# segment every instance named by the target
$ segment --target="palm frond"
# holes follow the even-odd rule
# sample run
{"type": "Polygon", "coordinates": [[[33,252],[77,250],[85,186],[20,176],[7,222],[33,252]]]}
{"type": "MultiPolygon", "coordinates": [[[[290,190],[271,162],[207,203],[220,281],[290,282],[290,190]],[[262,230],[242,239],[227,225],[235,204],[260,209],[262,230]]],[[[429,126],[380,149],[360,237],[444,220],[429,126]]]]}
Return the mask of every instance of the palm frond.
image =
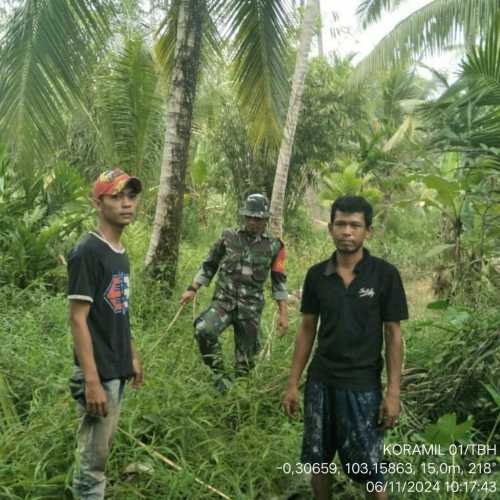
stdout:
{"type": "Polygon", "coordinates": [[[97,80],[97,90],[96,94],[98,118],[102,126],[108,147],[109,161],[123,165],[130,172],[136,174],[144,174],[143,169],[157,164],[161,139],[161,127],[163,112],[163,101],[158,89],[158,79],[151,53],[145,44],[141,34],[126,39],[123,49],[113,57],[111,61],[103,66],[97,80]]]}
{"type": "Polygon", "coordinates": [[[468,92],[460,98],[462,102],[471,101],[475,101],[476,105],[500,105],[500,12],[494,21],[486,38],[479,46],[472,49],[467,55],[461,66],[462,79],[468,87],[468,92]]]}
{"type": "MultiPolygon", "coordinates": [[[[178,16],[179,14],[179,0],[175,0],[172,4],[164,19],[161,23],[156,34],[157,39],[155,45],[154,51],[156,60],[162,76],[166,84],[169,84],[174,63],[176,45],[178,16]]],[[[201,60],[201,67],[212,64],[214,60],[220,59],[221,39],[217,26],[213,19],[213,15],[217,12],[217,0],[209,0],[207,8],[203,17],[203,34],[201,60]]]]}
{"type": "Polygon", "coordinates": [[[485,153],[484,148],[500,148],[500,112],[498,107],[486,106],[482,107],[476,106],[474,102],[470,102],[466,105],[460,104],[449,95],[449,101],[432,103],[422,107],[420,114],[428,129],[428,137],[426,142],[430,148],[440,151],[461,151],[470,156],[474,156],[485,153]]]}
{"type": "Polygon", "coordinates": [[[250,122],[253,141],[258,144],[267,143],[277,147],[281,138],[282,122],[287,101],[288,86],[284,64],[287,46],[287,31],[291,23],[288,1],[278,0],[236,0],[226,3],[223,16],[228,26],[228,35],[233,41],[233,50],[231,59],[233,64],[234,76],[240,106],[250,122]]]}
{"type": "Polygon", "coordinates": [[[401,125],[383,147],[382,151],[385,153],[388,153],[399,145],[406,139],[412,140],[416,130],[419,126],[419,122],[418,117],[411,115],[406,115],[401,125]]]}
{"type": "Polygon", "coordinates": [[[420,98],[420,89],[418,88],[415,73],[404,68],[393,68],[388,74],[384,82],[382,90],[383,113],[384,121],[391,123],[393,125],[401,121],[403,113],[401,107],[401,101],[405,101],[420,98]]]}
{"type": "Polygon", "coordinates": [[[162,76],[167,83],[170,82],[175,57],[175,53],[177,33],[177,29],[180,0],[174,0],[164,19],[161,23],[156,33],[157,39],[154,50],[156,60],[160,69],[162,76]]]}
{"type": "Polygon", "coordinates": [[[500,148],[500,112],[496,110],[481,116],[475,117],[472,122],[470,128],[465,132],[463,137],[468,146],[479,149],[483,146],[491,148],[500,148]]]}
{"type": "Polygon", "coordinates": [[[356,14],[364,29],[369,25],[380,20],[381,16],[384,11],[390,11],[395,9],[405,0],[363,0],[359,5],[356,11],[356,14]]]}
{"type": "Polygon", "coordinates": [[[373,51],[358,64],[354,75],[358,79],[398,63],[413,63],[422,57],[435,55],[455,45],[458,40],[468,40],[473,35],[484,35],[499,9],[499,0],[434,0],[408,16],[377,44],[373,51]]]}
{"type": "Polygon", "coordinates": [[[203,33],[204,41],[202,41],[202,65],[206,64],[209,65],[215,60],[222,61],[221,48],[223,46],[222,37],[219,31],[217,19],[218,12],[220,12],[219,4],[219,0],[208,0],[207,5],[207,14],[204,18],[204,24],[203,33]]]}
{"type": "Polygon", "coordinates": [[[470,125],[472,118],[468,116],[473,114],[473,118],[480,121],[491,112],[490,106],[500,106],[500,13],[491,24],[489,33],[479,46],[470,49],[461,65],[461,70],[458,80],[452,85],[435,101],[422,106],[420,111],[423,117],[430,122],[437,122],[441,120],[448,122],[456,121],[456,116],[462,114],[459,121],[470,125]],[[486,111],[481,109],[486,107],[486,111]]]}
{"type": "Polygon", "coordinates": [[[425,69],[431,73],[436,81],[441,83],[445,88],[449,88],[450,86],[447,76],[441,72],[430,66],[420,61],[417,65],[425,69]]]}
{"type": "Polygon", "coordinates": [[[81,89],[91,62],[96,59],[96,50],[109,34],[108,21],[112,12],[112,2],[107,0],[26,0],[22,6],[16,9],[3,37],[0,52],[0,129],[6,142],[15,152],[16,157],[40,158],[58,130],[63,130],[64,111],[73,105],[81,96],[81,89]]]}

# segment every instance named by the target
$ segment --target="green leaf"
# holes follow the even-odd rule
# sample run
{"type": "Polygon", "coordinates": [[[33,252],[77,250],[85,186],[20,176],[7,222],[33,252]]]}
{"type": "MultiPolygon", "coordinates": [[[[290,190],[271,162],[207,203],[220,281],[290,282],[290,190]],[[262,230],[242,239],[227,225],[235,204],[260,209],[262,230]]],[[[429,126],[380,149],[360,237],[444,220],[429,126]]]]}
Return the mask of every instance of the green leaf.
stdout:
{"type": "Polygon", "coordinates": [[[482,384],[491,396],[493,400],[499,409],[500,409],[500,392],[494,387],[490,384],[486,384],[482,383],[482,384]]]}
{"type": "Polygon", "coordinates": [[[458,310],[452,307],[447,309],[443,319],[458,329],[462,328],[471,320],[471,316],[469,312],[462,310],[458,310]]]}
{"type": "Polygon", "coordinates": [[[449,301],[447,300],[437,300],[427,304],[426,308],[432,310],[446,310],[450,305],[449,301]]]}
{"type": "Polygon", "coordinates": [[[472,429],[474,422],[474,416],[469,416],[467,420],[461,424],[457,424],[456,415],[455,413],[451,414],[445,414],[438,419],[437,423],[428,425],[423,433],[423,437],[427,442],[439,444],[444,446],[448,446],[456,441],[461,441],[465,439],[472,429]]]}
{"type": "Polygon", "coordinates": [[[165,82],[169,85],[174,65],[177,30],[179,11],[179,1],[174,1],[171,5],[165,17],[161,23],[156,33],[157,39],[154,48],[155,57],[165,82]]]}
{"type": "Polygon", "coordinates": [[[0,129],[3,140],[15,149],[17,162],[25,161],[31,167],[34,157],[40,159],[46,151],[54,145],[55,139],[64,128],[65,111],[81,103],[82,91],[92,63],[110,34],[109,21],[113,13],[111,0],[26,0],[15,11],[7,26],[1,45],[0,56],[0,129]]]}
{"type": "Polygon", "coordinates": [[[195,188],[198,189],[207,182],[208,178],[208,163],[202,158],[197,158],[192,164],[190,169],[192,182],[195,188]]]}
{"type": "Polygon", "coordinates": [[[450,181],[447,180],[442,177],[435,175],[426,175],[422,176],[422,180],[427,187],[436,191],[438,196],[439,201],[445,205],[450,208],[455,208],[455,202],[457,197],[459,193],[460,187],[458,182],[450,181]]]}
{"type": "Polygon", "coordinates": [[[363,0],[359,5],[356,11],[356,13],[361,22],[364,29],[370,24],[379,21],[384,11],[391,11],[397,8],[404,0],[363,0]]]}
{"type": "Polygon", "coordinates": [[[289,89],[285,68],[288,44],[288,31],[291,27],[291,20],[288,9],[288,3],[281,0],[234,0],[222,2],[223,8],[221,14],[227,27],[227,37],[233,41],[231,58],[239,103],[251,123],[251,134],[256,144],[279,145],[289,89]]]}
{"type": "Polygon", "coordinates": [[[435,190],[445,195],[453,195],[457,193],[459,189],[459,184],[454,181],[449,181],[440,176],[432,175],[427,175],[422,177],[422,179],[426,186],[435,190]]]}
{"type": "Polygon", "coordinates": [[[453,244],[439,244],[434,247],[426,253],[424,257],[428,259],[434,257],[451,249],[456,245],[453,244]]]}
{"type": "Polygon", "coordinates": [[[161,126],[164,112],[163,99],[159,91],[159,85],[152,55],[141,34],[128,34],[121,51],[111,55],[99,69],[96,80],[96,92],[95,105],[106,152],[106,160],[111,163],[118,163],[132,175],[144,175],[145,167],[157,164],[159,153],[157,144],[161,142],[161,126]]]}
{"type": "MultiPolygon", "coordinates": [[[[165,17],[160,24],[156,33],[156,39],[154,47],[154,54],[164,81],[169,86],[174,63],[176,46],[177,28],[179,13],[179,1],[177,0],[172,2],[170,7],[165,17]]],[[[216,0],[209,0],[208,7],[204,12],[203,19],[201,61],[202,66],[212,65],[222,62],[221,53],[222,41],[214,20],[217,17],[216,0]]]]}
{"type": "Polygon", "coordinates": [[[397,24],[395,28],[380,41],[366,58],[361,61],[356,70],[356,74],[359,79],[368,76],[372,77],[373,73],[384,70],[392,65],[418,61],[426,56],[432,56],[450,49],[465,41],[470,43],[479,35],[484,35],[488,30],[498,11],[498,0],[478,0],[474,1],[454,0],[433,0],[411,14],[397,24]]]}

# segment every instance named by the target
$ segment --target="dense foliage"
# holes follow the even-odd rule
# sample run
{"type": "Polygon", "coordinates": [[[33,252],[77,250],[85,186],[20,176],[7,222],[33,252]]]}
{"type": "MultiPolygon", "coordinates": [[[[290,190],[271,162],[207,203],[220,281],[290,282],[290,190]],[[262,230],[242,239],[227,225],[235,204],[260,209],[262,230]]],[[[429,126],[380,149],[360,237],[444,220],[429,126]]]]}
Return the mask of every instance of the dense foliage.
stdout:
{"type": "MultiPolygon", "coordinates": [[[[278,498],[295,493],[309,499],[306,478],[287,476],[277,467],[297,459],[300,447],[301,421],[290,421],[280,412],[280,399],[285,386],[293,344],[293,335],[299,319],[297,300],[290,301],[291,331],[284,339],[273,338],[274,306],[270,300],[263,319],[264,345],[271,343],[270,357],[261,358],[252,377],[237,380],[227,396],[221,397],[213,389],[208,371],[199,358],[192,332],[192,316],[207,304],[211,291],[202,292],[194,310],[186,307],[171,328],[167,329],[179,308],[176,300],[167,301],[157,286],[148,282],[140,266],[146,247],[147,226],[137,222],[127,233],[126,242],[132,259],[134,292],[131,306],[134,334],[146,367],[146,386],[139,393],[128,389],[115,448],[109,465],[110,498],[213,498],[206,488],[194,482],[195,476],[233,498],[278,498]],[[159,453],[184,468],[180,473],[170,468],[154,453],[159,453]]],[[[52,294],[40,283],[26,290],[4,285],[1,292],[2,355],[0,365],[2,387],[0,484],[3,498],[68,498],[72,467],[76,413],[66,384],[71,370],[71,344],[67,322],[67,304],[64,294],[52,294]]],[[[428,277],[432,261],[420,259],[427,244],[390,234],[391,249],[384,249],[384,240],[377,238],[368,245],[375,254],[384,254],[402,269],[410,300],[412,319],[405,327],[407,351],[403,417],[400,427],[388,436],[389,442],[420,443],[433,421],[445,414],[456,414],[459,422],[472,415],[475,429],[458,438],[464,443],[495,443],[496,402],[486,387],[493,389],[498,378],[498,312],[476,312],[468,308],[449,308],[445,314],[425,307],[432,299],[431,283],[428,277]]],[[[287,267],[291,292],[296,294],[303,280],[303,269],[329,254],[332,246],[324,230],[314,229],[307,239],[290,246],[287,267]]],[[[181,274],[187,282],[221,227],[213,224],[197,234],[196,242],[182,245],[181,274]]],[[[232,356],[231,331],[224,335],[224,355],[232,356]]],[[[422,220],[417,232],[430,236],[435,229],[422,220]]],[[[343,481],[348,499],[357,491],[343,481]]],[[[418,468],[418,457],[404,457],[418,468]]],[[[442,424],[442,433],[453,432],[449,425],[442,424]]],[[[422,470],[413,479],[426,479],[422,470]]]]}
{"type": "MultiPolygon", "coordinates": [[[[66,295],[66,253],[95,222],[88,196],[92,180],[98,171],[118,163],[145,183],[137,221],[126,230],[125,241],[132,263],[131,314],[135,339],[146,368],[146,387],[140,392],[127,391],[115,448],[109,466],[109,498],[215,498],[206,483],[235,499],[310,498],[307,477],[286,475],[278,467],[298,460],[302,422],[287,420],[279,410],[299,319],[298,304],[305,270],[333,250],[325,229],[330,202],[339,194],[363,194],[375,204],[375,236],[368,247],[400,268],[409,297],[411,319],[404,327],[406,350],[401,425],[387,436],[388,443],[497,444],[500,440],[500,320],[498,311],[500,218],[500,25],[491,13],[497,2],[480,1],[485,22],[469,42],[456,80],[451,83],[435,70],[430,80],[406,62],[357,83],[351,59],[334,56],[310,60],[287,186],[285,233],[290,300],[290,333],[283,339],[274,338],[274,304],[268,303],[263,320],[264,353],[250,377],[236,380],[226,397],[216,395],[193,340],[192,319],[210,299],[210,291],[203,291],[196,306],[179,311],[177,299],[222,228],[238,224],[236,213],[246,195],[257,190],[271,195],[278,150],[255,139],[268,126],[276,133],[285,110],[269,100],[249,111],[240,101],[253,99],[251,86],[245,87],[245,65],[235,63],[238,54],[228,41],[219,45],[219,58],[212,52],[215,33],[207,26],[186,181],[178,285],[167,293],[144,269],[157,195],[166,127],[165,116],[173,33],[170,25],[179,3],[154,1],[149,13],[139,1],[60,1],[68,9],[57,13],[46,2],[11,1],[6,12],[0,6],[0,28],[6,37],[0,47],[1,75],[12,74],[0,84],[1,135],[0,142],[0,497],[7,499],[70,498],[76,414],[66,383],[72,366],[66,295]],[[15,55],[60,39],[65,32],[87,47],[78,57],[71,44],[62,51],[66,66],[50,45],[50,58],[39,51],[31,54],[40,65],[16,66],[15,55]],[[44,25],[34,39],[16,38],[20,21],[44,25]],[[149,31],[159,23],[163,46],[154,50],[149,31]],[[66,15],[71,22],[53,39],[57,18],[66,15]],[[54,78],[57,67],[82,70],[80,74],[54,78]],[[9,20],[6,15],[21,4],[26,7],[9,20]],[[43,107],[35,109],[41,94],[47,98],[43,107]],[[178,472],[164,461],[169,459],[183,469],[178,472]]],[[[437,45],[448,40],[450,27],[458,26],[474,32],[477,12],[464,17],[460,2],[434,1],[418,14],[416,27],[430,22],[438,34],[437,45]],[[438,8],[445,14],[440,26],[432,23],[438,8]]],[[[294,28],[277,34],[283,60],[279,59],[280,97],[291,78],[298,34],[294,28]]],[[[486,456],[443,458],[444,465],[482,463],[481,474],[462,476],[465,480],[498,481],[498,457],[486,456]]],[[[434,478],[422,465],[426,457],[406,456],[415,473],[390,476],[395,480],[453,480],[453,467],[434,478]]],[[[249,42],[251,13],[241,2],[223,2],[246,27],[239,40],[243,51],[249,42]]],[[[402,2],[363,2],[366,20],[376,19],[382,8],[402,2]]],[[[341,476],[339,498],[354,498],[359,492],[341,476]]],[[[454,498],[493,498],[479,491],[455,494],[454,498]]],[[[405,21],[409,40],[418,47],[423,41],[405,21]]],[[[231,356],[231,332],[225,332],[225,354],[231,356]]],[[[449,492],[440,491],[427,498],[450,499],[449,492]]],[[[416,498],[420,495],[396,492],[394,498],[416,498]]],[[[279,8],[272,19],[282,27],[279,8]]]]}

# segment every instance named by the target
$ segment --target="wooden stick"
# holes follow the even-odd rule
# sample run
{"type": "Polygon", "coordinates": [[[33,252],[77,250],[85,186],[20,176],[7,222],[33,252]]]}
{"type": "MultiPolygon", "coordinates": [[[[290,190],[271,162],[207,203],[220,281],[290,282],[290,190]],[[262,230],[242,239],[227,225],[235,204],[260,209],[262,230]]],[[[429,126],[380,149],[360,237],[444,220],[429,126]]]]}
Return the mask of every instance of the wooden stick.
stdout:
{"type": "Polygon", "coordinates": [[[193,316],[193,324],[195,320],[197,315],[197,306],[196,308],[197,302],[197,296],[195,295],[192,302],[193,306],[193,312],[192,310],[193,316]]]}
{"type": "Polygon", "coordinates": [[[271,329],[267,338],[266,343],[259,356],[260,360],[264,359],[268,362],[271,358],[272,344],[276,327],[277,316],[277,312],[275,311],[272,321],[271,329]]]}
{"type": "MultiPolygon", "coordinates": [[[[163,462],[177,471],[182,471],[183,469],[177,464],[149,446],[145,444],[121,428],[118,430],[141,447],[147,451],[147,453],[163,462]]],[[[194,481],[199,484],[203,486],[212,492],[218,495],[226,500],[231,500],[231,498],[226,495],[212,486],[204,482],[198,478],[194,476],[194,481]]]]}
{"type": "Polygon", "coordinates": [[[150,353],[154,352],[161,342],[166,334],[168,333],[171,328],[175,323],[178,319],[184,307],[183,303],[179,308],[175,315],[173,319],[167,327],[165,331],[158,339],[153,345],[153,346],[150,351],[150,353]]]}

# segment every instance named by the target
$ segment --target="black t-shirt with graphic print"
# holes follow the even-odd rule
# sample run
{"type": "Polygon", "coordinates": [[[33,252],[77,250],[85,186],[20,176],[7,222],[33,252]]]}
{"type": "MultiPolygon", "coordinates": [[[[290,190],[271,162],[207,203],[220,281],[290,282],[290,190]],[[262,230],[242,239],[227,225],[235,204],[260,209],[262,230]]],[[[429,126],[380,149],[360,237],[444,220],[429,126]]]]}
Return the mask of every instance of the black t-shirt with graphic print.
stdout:
{"type": "Polygon", "coordinates": [[[404,290],[398,270],[391,264],[370,254],[368,250],[364,249],[363,258],[354,268],[355,278],[347,289],[342,279],[335,271],[336,253],[329,259],[311,267],[307,273],[304,284],[301,308],[301,313],[319,316],[320,322],[317,339],[317,347],[309,367],[309,374],[314,377],[337,388],[360,390],[369,390],[379,388],[382,368],[383,322],[397,322],[408,318],[408,309],[404,290]]]}
{"type": "MultiPolygon", "coordinates": [[[[95,361],[101,380],[108,380],[118,378],[128,378],[133,375],[131,341],[128,306],[129,290],[129,261],[125,251],[117,251],[107,242],[95,233],[89,233],[68,255],[68,273],[69,277],[68,298],[72,300],[81,300],[91,302],[87,323],[91,334],[95,361]]],[[[79,363],[75,354],[75,363],[79,363]]]]}

